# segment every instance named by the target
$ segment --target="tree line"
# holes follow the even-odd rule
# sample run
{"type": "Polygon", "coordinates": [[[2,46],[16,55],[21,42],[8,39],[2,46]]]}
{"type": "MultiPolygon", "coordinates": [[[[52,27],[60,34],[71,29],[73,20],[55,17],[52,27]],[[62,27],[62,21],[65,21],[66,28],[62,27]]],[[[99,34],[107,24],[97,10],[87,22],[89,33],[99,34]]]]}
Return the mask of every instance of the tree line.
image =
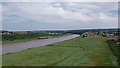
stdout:
{"type": "Polygon", "coordinates": [[[113,40],[115,39],[111,40],[108,40],[107,42],[110,48],[113,53],[118,59],[117,59],[119,67],[120,65],[120,52],[119,54],[120,50],[120,44],[116,44],[119,42],[120,42],[119,38],[118,40],[113,40]]]}
{"type": "Polygon", "coordinates": [[[17,34],[17,33],[6,35],[2,35],[2,41],[11,41],[23,39],[27,39],[36,38],[44,36],[59,36],[57,35],[51,35],[47,33],[39,33],[35,32],[37,33],[31,32],[33,33],[23,34],[17,34]]]}

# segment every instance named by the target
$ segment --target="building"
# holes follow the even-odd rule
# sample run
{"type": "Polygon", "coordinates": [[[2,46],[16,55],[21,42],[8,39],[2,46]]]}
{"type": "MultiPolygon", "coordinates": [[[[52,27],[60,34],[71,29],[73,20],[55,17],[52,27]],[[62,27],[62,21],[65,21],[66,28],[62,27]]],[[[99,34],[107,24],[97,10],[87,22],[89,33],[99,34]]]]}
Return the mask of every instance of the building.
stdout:
{"type": "Polygon", "coordinates": [[[87,37],[92,37],[97,35],[91,32],[86,32],[82,34],[82,36],[87,37]]]}
{"type": "Polygon", "coordinates": [[[106,34],[106,37],[110,38],[114,38],[115,37],[114,34],[106,34]]]}

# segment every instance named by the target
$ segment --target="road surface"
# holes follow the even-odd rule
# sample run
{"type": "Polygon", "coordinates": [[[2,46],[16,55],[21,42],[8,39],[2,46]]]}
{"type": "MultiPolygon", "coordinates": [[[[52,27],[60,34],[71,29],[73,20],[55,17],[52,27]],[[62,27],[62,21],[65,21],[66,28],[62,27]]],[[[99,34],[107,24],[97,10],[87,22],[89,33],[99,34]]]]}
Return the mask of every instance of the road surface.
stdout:
{"type": "Polygon", "coordinates": [[[24,50],[30,48],[38,47],[43,46],[54,43],[62,41],[67,40],[78,37],[79,36],[81,35],[79,35],[73,34],[75,35],[63,36],[64,37],[51,38],[47,39],[35,40],[24,42],[15,43],[3,44],[2,47],[2,54],[10,53],[24,50]]]}

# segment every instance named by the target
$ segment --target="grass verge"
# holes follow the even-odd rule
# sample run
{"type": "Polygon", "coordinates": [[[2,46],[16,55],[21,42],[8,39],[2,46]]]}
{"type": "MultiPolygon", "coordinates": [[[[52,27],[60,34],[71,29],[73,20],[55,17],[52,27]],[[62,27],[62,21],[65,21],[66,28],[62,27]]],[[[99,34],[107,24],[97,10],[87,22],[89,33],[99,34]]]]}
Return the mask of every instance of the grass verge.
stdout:
{"type": "Polygon", "coordinates": [[[109,48],[108,44],[105,42],[109,39],[103,38],[90,38],[92,37],[84,38],[79,37],[77,38],[73,38],[75,39],[68,40],[61,42],[56,43],[41,47],[28,49],[23,51],[18,52],[9,54],[4,54],[2,58],[3,60],[3,66],[117,66],[117,63],[116,58],[112,53],[109,48]]]}

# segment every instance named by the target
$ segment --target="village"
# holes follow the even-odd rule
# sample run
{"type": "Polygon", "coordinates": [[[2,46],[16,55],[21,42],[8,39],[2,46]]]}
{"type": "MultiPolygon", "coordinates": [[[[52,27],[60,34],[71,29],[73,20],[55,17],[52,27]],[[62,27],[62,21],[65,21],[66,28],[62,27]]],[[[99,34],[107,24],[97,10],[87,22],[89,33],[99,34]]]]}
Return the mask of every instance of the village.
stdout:
{"type": "Polygon", "coordinates": [[[119,34],[120,32],[118,31],[100,31],[96,32],[86,32],[81,35],[83,37],[101,37],[112,38],[116,38],[116,39],[120,38],[119,34]]]}

